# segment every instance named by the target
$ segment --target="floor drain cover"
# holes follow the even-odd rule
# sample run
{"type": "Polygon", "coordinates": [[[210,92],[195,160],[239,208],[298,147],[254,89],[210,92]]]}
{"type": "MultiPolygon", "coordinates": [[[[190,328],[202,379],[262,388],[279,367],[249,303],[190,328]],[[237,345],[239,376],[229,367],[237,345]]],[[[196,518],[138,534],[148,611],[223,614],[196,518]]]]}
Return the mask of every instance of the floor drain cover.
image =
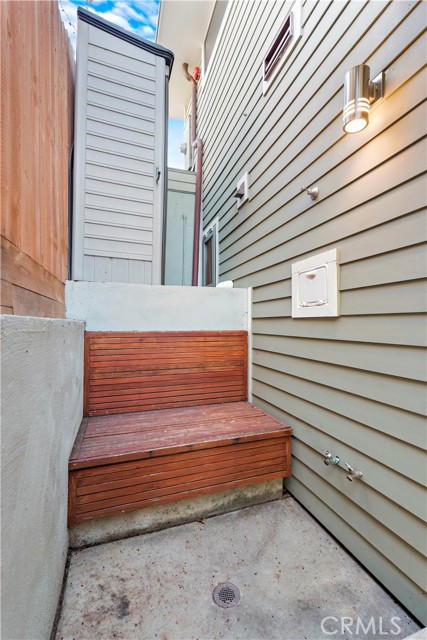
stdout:
{"type": "Polygon", "coordinates": [[[215,603],[219,606],[223,608],[230,608],[235,606],[239,603],[240,599],[240,593],[238,588],[232,583],[227,582],[225,583],[221,583],[216,586],[213,592],[213,598],[215,603]]]}

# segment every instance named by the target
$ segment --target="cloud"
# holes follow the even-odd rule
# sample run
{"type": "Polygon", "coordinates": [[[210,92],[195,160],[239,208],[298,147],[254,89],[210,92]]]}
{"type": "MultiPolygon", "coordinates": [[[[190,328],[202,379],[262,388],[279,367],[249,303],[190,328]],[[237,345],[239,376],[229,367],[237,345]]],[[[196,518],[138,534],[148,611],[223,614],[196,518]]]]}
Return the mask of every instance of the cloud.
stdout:
{"type": "Polygon", "coordinates": [[[116,2],[115,6],[113,10],[114,11],[129,19],[137,20],[141,20],[141,15],[131,4],[124,2],[116,2]]]}
{"type": "Polygon", "coordinates": [[[136,29],[136,33],[147,39],[154,40],[155,38],[156,29],[149,25],[144,25],[136,29]]]}
{"type": "Polygon", "coordinates": [[[143,37],[150,40],[155,40],[159,7],[159,0],[132,0],[127,2],[124,0],[58,0],[61,16],[75,51],[76,48],[77,12],[77,7],[81,6],[112,23],[118,26],[143,37]]]}
{"type": "Polygon", "coordinates": [[[125,29],[132,30],[127,19],[122,15],[120,13],[113,10],[103,12],[99,10],[90,9],[93,13],[106,20],[120,27],[125,29]]]}

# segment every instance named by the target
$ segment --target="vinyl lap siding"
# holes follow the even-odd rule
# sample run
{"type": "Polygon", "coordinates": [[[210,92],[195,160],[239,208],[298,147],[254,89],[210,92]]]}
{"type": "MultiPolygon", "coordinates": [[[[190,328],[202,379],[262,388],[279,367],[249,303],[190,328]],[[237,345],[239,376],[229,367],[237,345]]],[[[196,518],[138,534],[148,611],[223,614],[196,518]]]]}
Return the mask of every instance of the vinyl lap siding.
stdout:
{"type": "Polygon", "coordinates": [[[261,68],[263,56],[291,3],[233,3],[208,76],[200,91],[198,132],[204,143],[204,227],[220,216],[220,280],[233,279],[236,286],[253,286],[253,402],[294,426],[293,477],[286,482],[289,490],[425,624],[426,528],[425,400],[426,222],[426,112],[425,37],[426,5],[416,2],[305,2],[302,8],[303,36],[266,95],[262,96],[261,68]],[[341,254],[341,316],[337,319],[291,319],[291,263],[338,246],[341,254]],[[342,134],[343,81],[346,70],[363,61],[370,65],[373,74],[387,68],[386,98],[372,109],[369,127],[357,135],[342,134]],[[363,481],[348,483],[344,469],[324,466],[321,452],[327,449],[364,472],[363,481]],[[237,211],[233,196],[236,180],[248,170],[251,199],[237,211]],[[304,186],[318,186],[321,196],[314,202],[299,190],[304,186]]]}
{"type": "Polygon", "coordinates": [[[81,23],[80,28],[87,30],[87,44],[80,47],[82,62],[87,67],[84,79],[80,78],[79,108],[77,129],[85,128],[84,151],[80,157],[84,169],[78,178],[85,182],[76,186],[82,190],[75,199],[84,209],[84,223],[81,232],[84,237],[82,279],[144,283],[160,282],[161,212],[161,188],[155,185],[155,165],[163,166],[158,156],[161,151],[163,139],[156,140],[158,124],[164,112],[164,61],[152,54],[91,26],[81,23]]]}
{"type": "Polygon", "coordinates": [[[194,221],[195,187],[196,177],[194,172],[168,168],[168,184],[167,207],[165,262],[165,272],[164,285],[191,285],[193,245],[194,241],[194,221]]]}

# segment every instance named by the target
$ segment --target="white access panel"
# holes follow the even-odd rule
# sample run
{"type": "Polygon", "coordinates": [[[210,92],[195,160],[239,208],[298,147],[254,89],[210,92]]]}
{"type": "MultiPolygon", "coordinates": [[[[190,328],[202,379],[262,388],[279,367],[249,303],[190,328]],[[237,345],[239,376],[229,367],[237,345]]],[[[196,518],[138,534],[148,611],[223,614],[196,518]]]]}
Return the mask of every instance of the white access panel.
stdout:
{"type": "Polygon", "coordinates": [[[339,290],[338,249],[332,250],[300,261],[292,265],[292,318],[321,317],[333,317],[339,315],[339,290]]]}
{"type": "Polygon", "coordinates": [[[73,193],[72,280],[160,284],[162,276],[162,257],[165,177],[166,171],[166,105],[169,68],[166,58],[155,53],[157,45],[137,43],[139,39],[79,8],[76,93],[73,193]]]}

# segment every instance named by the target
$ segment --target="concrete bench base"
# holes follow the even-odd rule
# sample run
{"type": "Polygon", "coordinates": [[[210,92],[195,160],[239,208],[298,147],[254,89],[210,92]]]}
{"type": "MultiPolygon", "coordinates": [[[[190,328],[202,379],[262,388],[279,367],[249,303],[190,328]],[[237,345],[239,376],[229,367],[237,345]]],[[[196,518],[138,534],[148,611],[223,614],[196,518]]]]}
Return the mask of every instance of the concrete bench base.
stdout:
{"type": "Polygon", "coordinates": [[[74,549],[99,544],[169,528],[183,524],[200,521],[202,525],[206,518],[281,499],[289,495],[283,492],[283,479],[279,479],[245,486],[216,493],[182,500],[173,503],[139,509],[134,511],[82,522],[69,528],[69,546],[74,549]]]}

